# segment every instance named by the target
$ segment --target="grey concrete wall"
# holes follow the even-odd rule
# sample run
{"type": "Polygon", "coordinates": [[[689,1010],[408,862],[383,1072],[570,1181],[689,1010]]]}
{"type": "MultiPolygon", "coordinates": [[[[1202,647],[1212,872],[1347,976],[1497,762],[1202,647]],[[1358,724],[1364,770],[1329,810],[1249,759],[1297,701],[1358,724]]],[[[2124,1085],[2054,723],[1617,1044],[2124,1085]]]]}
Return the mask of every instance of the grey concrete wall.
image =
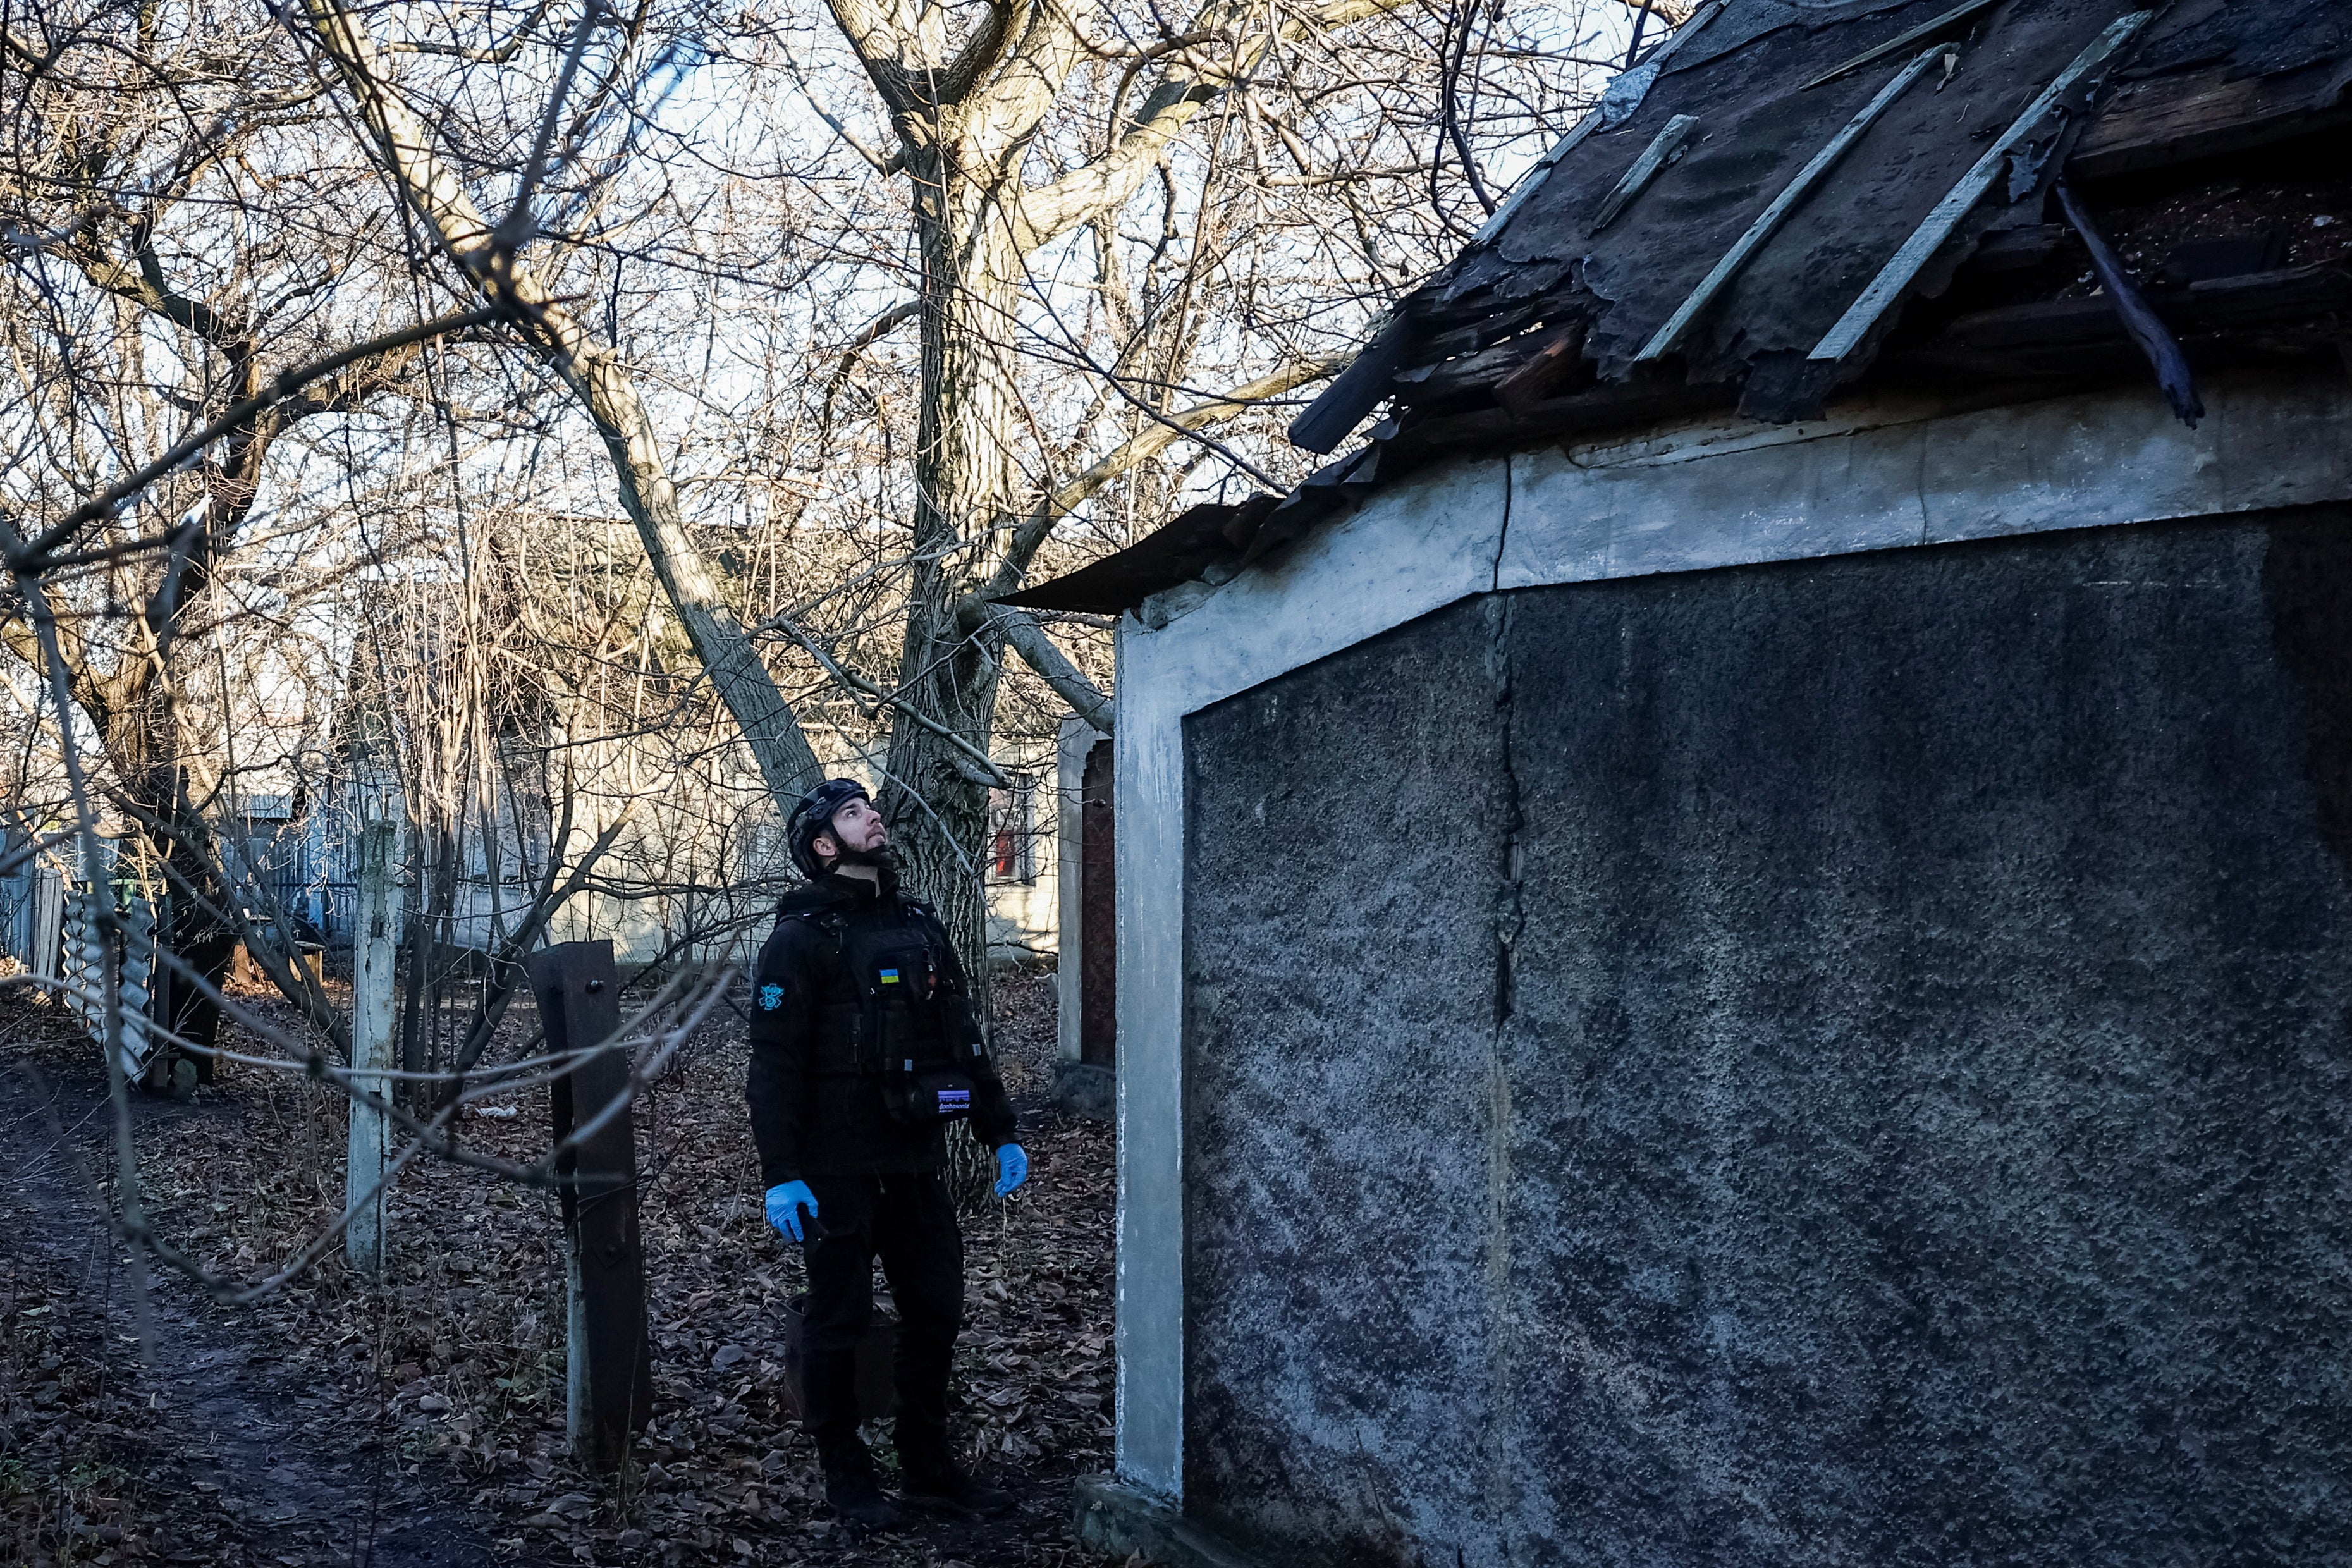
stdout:
{"type": "Polygon", "coordinates": [[[1185,721],[1183,1505],[1282,1558],[1412,1564],[2352,1562],[2352,973],[2346,860],[2352,706],[2352,520],[2336,512],[2100,531],[1481,595],[1197,712],[1185,721]]]}
{"type": "Polygon", "coordinates": [[[1181,728],[1185,716],[1463,599],[1490,592],[2016,535],[2352,500],[2352,382],[2342,375],[2219,374],[2204,384],[2209,415],[2192,433],[2143,386],[1987,409],[1923,396],[1878,399],[1795,426],[1710,416],[1530,452],[1458,459],[1420,470],[1218,587],[1189,584],[1118,622],[1118,1372],[1117,1475],[1127,1489],[1179,1503],[1184,1468],[1182,951],[1185,810],[1181,728]]]}
{"type": "Polygon", "coordinates": [[[1186,975],[1187,1498],[1192,1510],[1232,1513],[1290,1537],[1350,1537],[1393,1495],[1401,1453],[1417,1454],[1414,1489],[1467,1510],[1485,1499],[1478,1441],[1457,1441],[1461,1415],[1485,1406],[1503,1300],[1464,1284],[1483,1279],[1491,1219],[1488,1089],[1496,1061],[1486,1007],[1494,988],[1495,828],[1509,811],[1490,663],[1499,605],[1469,604],[1225,703],[1188,723],[1186,975]]]}

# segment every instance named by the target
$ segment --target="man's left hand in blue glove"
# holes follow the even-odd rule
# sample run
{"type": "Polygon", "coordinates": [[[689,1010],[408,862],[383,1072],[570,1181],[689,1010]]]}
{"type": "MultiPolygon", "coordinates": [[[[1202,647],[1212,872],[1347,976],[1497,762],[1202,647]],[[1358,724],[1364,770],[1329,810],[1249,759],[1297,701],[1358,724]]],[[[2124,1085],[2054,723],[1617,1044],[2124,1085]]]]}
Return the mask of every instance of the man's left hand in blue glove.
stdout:
{"type": "Polygon", "coordinates": [[[999,1176],[993,1187],[994,1194],[1002,1199],[1024,1183],[1028,1176],[1029,1163],[1025,1151],[1018,1143],[1008,1143],[996,1150],[999,1176]]]}
{"type": "Polygon", "coordinates": [[[815,1220],[819,1213],[817,1201],[805,1181],[794,1180],[768,1189],[764,1198],[765,1212],[772,1226],[796,1244],[803,1241],[803,1224],[799,1211],[804,1208],[810,1220],[815,1220]]]}

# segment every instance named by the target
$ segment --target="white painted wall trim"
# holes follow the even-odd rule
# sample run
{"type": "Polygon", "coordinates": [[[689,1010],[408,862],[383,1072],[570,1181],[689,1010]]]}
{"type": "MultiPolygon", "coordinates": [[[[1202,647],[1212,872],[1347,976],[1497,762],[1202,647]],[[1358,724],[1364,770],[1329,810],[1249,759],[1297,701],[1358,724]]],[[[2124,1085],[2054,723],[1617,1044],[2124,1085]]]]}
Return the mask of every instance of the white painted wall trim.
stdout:
{"type": "Polygon", "coordinates": [[[1192,712],[1477,593],[2352,499],[2352,381],[2336,377],[2222,379],[2206,389],[2210,417],[2190,433],[2150,390],[2136,387],[1972,412],[1926,400],[1883,402],[1829,421],[1785,427],[1716,419],[1500,458],[1457,460],[1425,470],[1213,592],[1189,586],[1161,604],[1177,614],[1155,632],[1131,616],[1118,623],[1117,778],[1118,942],[1118,1473],[1127,1483],[1181,1503],[1183,1458],[1182,1036],[1183,717],[1192,712]]]}

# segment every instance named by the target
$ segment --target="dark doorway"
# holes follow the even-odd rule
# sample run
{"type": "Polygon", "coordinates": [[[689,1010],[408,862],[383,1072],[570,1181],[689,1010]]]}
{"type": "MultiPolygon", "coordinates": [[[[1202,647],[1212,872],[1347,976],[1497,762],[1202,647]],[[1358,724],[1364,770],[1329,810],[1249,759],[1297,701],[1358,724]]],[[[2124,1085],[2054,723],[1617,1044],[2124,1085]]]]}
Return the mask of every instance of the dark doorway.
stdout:
{"type": "Polygon", "coordinates": [[[1081,1062],[1108,1068],[1115,1064],[1116,994],[1114,765],[1112,742],[1106,738],[1092,744],[1084,763],[1080,793],[1081,838],[1079,948],[1081,1002],[1079,1042],[1081,1062]]]}

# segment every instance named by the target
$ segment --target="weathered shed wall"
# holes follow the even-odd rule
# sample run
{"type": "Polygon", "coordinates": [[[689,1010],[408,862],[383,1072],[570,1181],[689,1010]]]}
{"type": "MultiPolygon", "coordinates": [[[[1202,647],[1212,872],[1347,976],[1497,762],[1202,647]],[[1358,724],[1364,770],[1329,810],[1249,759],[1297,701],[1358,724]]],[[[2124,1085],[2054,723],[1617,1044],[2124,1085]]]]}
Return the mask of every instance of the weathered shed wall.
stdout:
{"type": "Polygon", "coordinates": [[[2352,517],[2336,510],[2151,525],[1489,595],[1460,603],[1185,720],[1183,1506],[1281,1556],[1476,1564],[2319,1562],[2352,1559],[2352,913],[2345,793],[2352,732],[2352,517]]]}

